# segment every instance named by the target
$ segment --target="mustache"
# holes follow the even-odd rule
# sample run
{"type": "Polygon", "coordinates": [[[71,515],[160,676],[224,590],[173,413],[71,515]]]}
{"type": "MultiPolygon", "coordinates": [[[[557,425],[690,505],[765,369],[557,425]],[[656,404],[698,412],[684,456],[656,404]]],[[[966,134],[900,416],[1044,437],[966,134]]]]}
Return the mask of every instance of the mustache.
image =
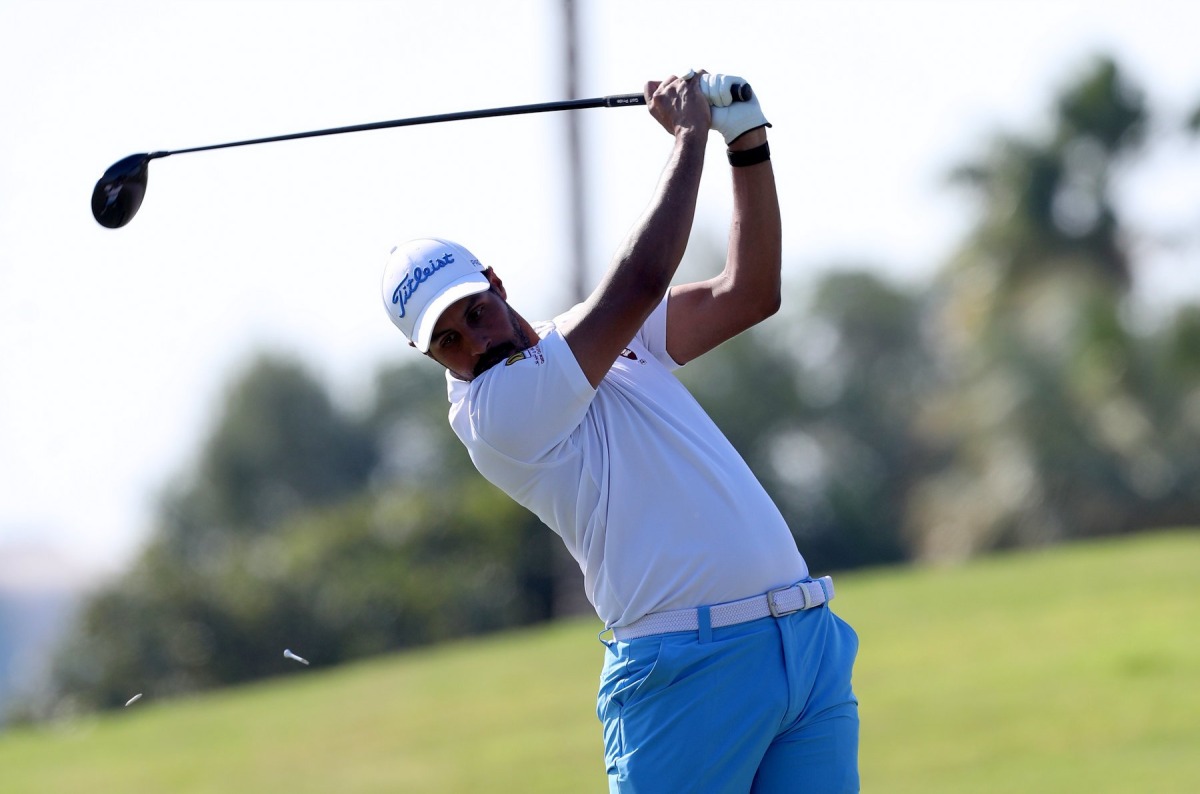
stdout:
{"type": "Polygon", "coordinates": [[[473,376],[478,377],[501,361],[505,360],[515,353],[519,352],[517,345],[511,342],[501,342],[486,351],[479,358],[473,371],[473,376]]]}

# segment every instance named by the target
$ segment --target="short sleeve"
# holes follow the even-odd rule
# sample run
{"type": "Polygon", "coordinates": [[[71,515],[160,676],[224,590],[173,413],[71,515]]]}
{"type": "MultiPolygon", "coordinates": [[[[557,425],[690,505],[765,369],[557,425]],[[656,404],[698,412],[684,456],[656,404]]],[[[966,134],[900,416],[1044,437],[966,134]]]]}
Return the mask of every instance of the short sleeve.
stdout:
{"type": "Polygon", "coordinates": [[[674,370],[682,367],[667,353],[667,312],[669,295],[664,297],[648,318],[636,336],[637,341],[664,366],[670,370],[674,370]]]}
{"type": "Polygon", "coordinates": [[[481,443],[514,460],[534,462],[567,439],[583,420],[595,393],[562,334],[552,328],[532,347],[495,366],[482,376],[452,392],[451,424],[469,449],[481,443]]]}

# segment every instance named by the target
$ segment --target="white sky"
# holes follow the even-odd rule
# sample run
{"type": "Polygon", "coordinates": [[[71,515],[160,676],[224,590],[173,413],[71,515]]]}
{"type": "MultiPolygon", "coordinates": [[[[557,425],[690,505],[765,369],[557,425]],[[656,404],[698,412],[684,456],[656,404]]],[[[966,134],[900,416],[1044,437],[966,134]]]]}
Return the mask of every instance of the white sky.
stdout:
{"type": "MultiPolygon", "coordinates": [[[[348,401],[361,397],[380,363],[410,355],[380,308],[377,286],[387,249],[400,239],[435,233],[461,241],[500,272],[519,311],[538,316],[564,307],[568,292],[562,113],[460,122],[177,156],[152,163],[147,197],[138,216],[123,230],[102,229],[89,214],[91,188],[108,165],[129,154],[402,117],[564,99],[559,0],[426,2],[281,1],[181,2],[1,0],[0,10],[0,319],[0,559],[31,543],[46,544],[89,564],[110,568],[127,561],[147,535],[157,490],[192,459],[233,370],[263,347],[297,352],[348,401]]],[[[785,264],[796,282],[832,261],[868,261],[918,284],[940,262],[971,218],[961,196],[943,189],[940,177],[996,129],[1034,130],[1054,92],[1094,51],[1111,50],[1163,111],[1178,117],[1200,100],[1200,2],[1157,0],[850,0],[823,2],[583,1],[579,97],[637,92],[645,82],[693,67],[742,75],[755,87],[767,115],[785,219],[785,264]]],[[[583,110],[591,221],[590,269],[596,275],[650,196],[671,142],[641,108],[583,110]]],[[[1160,228],[1197,223],[1200,151],[1176,145],[1129,194],[1132,215],[1160,228]]],[[[729,201],[721,147],[714,136],[696,235],[723,242],[729,201]]],[[[1179,254],[1158,258],[1146,276],[1148,296],[1196,293],[1197,281],[1179,254]]]]}

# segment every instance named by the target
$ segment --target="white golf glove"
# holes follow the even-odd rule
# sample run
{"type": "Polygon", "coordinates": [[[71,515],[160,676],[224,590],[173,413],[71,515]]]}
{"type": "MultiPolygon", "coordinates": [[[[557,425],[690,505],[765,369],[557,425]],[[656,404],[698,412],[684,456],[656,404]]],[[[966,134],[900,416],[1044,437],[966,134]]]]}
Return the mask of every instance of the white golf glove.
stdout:
{"type": "Polygon", "coordinates": [[[736,76],[704,73],[699,76],[701,88],[711,106],[711,128],[721,133],[727,145],[746,132],[764,126],[772,126],[764,116],[756,95],[752,94],[748,101],[734,101],[732,91],[734,85],[747,83],[744,79],[736,76]]]}

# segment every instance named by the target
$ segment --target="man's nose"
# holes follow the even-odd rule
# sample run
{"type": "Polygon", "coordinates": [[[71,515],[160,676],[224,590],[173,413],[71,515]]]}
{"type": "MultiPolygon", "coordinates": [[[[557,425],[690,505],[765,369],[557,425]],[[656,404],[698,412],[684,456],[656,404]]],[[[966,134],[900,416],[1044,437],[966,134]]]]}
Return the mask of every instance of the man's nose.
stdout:
{"type": "Polygon", "coordinates": [[[473,331],[465,334],[469,352],[473,355],[481,355],[489,349],[490,345],[490,340],[485,332],[477,331],[473,331]]]}

